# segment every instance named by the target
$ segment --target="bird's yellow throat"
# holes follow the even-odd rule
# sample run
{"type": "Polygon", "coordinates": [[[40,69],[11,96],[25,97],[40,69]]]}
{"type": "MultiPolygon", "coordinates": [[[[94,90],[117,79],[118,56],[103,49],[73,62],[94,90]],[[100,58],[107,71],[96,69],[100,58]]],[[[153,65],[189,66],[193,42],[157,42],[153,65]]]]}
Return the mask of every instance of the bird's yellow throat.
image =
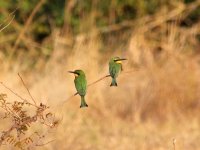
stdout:
{"type": "Polygon", "coordinates": [[[121,64],[123,62],[119,60],[120,61],[116,61],[116,63],[121,64]]]}

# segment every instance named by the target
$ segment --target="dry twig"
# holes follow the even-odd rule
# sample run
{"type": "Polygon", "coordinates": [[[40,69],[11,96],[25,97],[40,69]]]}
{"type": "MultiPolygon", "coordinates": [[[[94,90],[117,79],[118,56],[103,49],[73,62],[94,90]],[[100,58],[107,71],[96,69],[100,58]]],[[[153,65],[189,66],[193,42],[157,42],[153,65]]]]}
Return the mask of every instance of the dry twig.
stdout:
{"type": "Polygon", "coordinates": [[[27,101],[29,100],[27,100],[19,95],[19,94],[15,92],[10,88],[7,86],[2,82],[0,82],[1,85],[12,93],[19,98],[24,102],[28,104],[33,106],[38,107],[38,106],[29,102],[27,101]]]}
{"type": "Polygon", "coordinates": [[[6,25],[2,28],[0,29],[0,33],[1,32],[11,24],[15,17],[15,15],[13,15],[13,16],[10,21],[9,21],[7,25],[6,25]]]}
{"type": "Polygon", "coordinates": [[[176,150],[176,139],[174,137],[173,142],[173,149],[176,150]]]}
{"type": "MultiPolygon", "coordinates": [[[[7,144],[12,145],[19,148],[24,149],[24,146],[29,147],[34,141],[31,136],[25,138],[25,139],[21,140],[20,138],[22,135],[25,136],[27,132],[33,123],[38,123],[39,125],[43,125],[47,127],[49,130],[57,126],[59,122],[59,121],[54,119],[52,113],[50,112],[45,113],[49,108],[49,107],[41,103],[38,105],[29,103],[26,99],[23,98],[18,94],[9,88],[4,84],[1,81],[0,84],[11,92],[18,97],[23,100],[22,102],[16,101],[12,102],[8,102],[6,94],[0,94],[0,106],[4,111],[5,116],[1,119],[10,119],[12,123],[11,127],[7,130],[1,132],[0,141],[0,147],[3,145],[7,144]],[[27,110],[31,110],[31,106],[34,106],[35,111],[34,115],[32,115],[25,110],[24,107],[28,107],[29,109],[27,110]],[[16,136],[12,136],[14,135],[12,134],[15,129],[17,133],[16,136]]],[[[30,93],[29,89],[26,86],[21,76],[18,74],[25,87],[29,94],[32,98],[32,100],[34,100],[30,93]]],[[[41,138],[37,132],[33,132],[39,137],[39,141],[41,138]]],[[[51,141],[44,144],[42,145],[45,145],[51,142],[51,141]]],[[[41,137],[45,137],[44,135],[41,137]]],[[[34,146],[37,146],[37,142],[36,145],[34,146]]]]}
{"type": "Polygon", "coordinates": [[[22,82],[28,93],[35,105],[36,105],[36,102],[31,94],[29,90],[26,86],[22,78],[18,72],[18,75],[22,82]]]}

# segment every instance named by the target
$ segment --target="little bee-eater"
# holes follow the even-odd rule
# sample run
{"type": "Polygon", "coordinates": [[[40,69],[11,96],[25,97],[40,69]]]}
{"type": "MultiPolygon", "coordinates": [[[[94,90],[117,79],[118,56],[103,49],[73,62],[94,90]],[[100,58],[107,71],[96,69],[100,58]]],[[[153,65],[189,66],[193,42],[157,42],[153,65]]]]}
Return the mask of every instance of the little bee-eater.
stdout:
{"type": "Polygon", "coordinates": [[[87,102],[86,104],[85,98],[87,87],[87,82],[85,74],[82,70],[76,70],[74,71],[69,71],[69,73],[73,73],[75,76],[74,82],[76,90],[77,90],[77,92],[81,97],[81,103],[80,108],[84,107],[88,107],[87,102]]]}
{"type": "Polygon", "coordinates": [[[112,81],[110,86],[117,86],[117,84],[116,79],[119,73],[123,70],[122,67],[122,61],[124,60],[128,60],[124,58],[114,57],[110,59],[109,64],[109,71],[111,78],[112,76],[112,81]]]}

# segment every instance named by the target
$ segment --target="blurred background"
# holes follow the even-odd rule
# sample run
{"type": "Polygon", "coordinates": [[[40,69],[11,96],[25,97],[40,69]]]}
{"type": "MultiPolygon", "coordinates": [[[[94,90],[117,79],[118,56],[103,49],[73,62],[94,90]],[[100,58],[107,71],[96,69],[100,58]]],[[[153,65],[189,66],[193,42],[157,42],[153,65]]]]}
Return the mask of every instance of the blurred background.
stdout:
{"type": "MultiPolygon", "coordinates": [[[[55,132],[50,133],[56,140],[42,147],[38,147],[34,149],[54,149],[58,148],[63,149],[86,150],[105,150],[109,149],[124,150],[174,150],[174,143],[177,150],[198,150],[200,139],[200,34],[200,0],[83,0],[0,0],[0,80],[23,97],[29,97],[17,75],[18,71],[22,75],[33,96],[37,101],[49,105],[58,116],[62,117],[62,121],[55,132]],[[88,83],[91,83],[108,74],[108,65],[109,59],[114,56],[124,57],[129,60],[123,62],[123,71],[118,79],[118,87],[110,87],[111,78],[107,78],[91,86],[87,91],[86,100],[89,106],[87,109],[80,109],[80,96],[68,98],[75,93],[74,77],[66,71],[70,70],[81,69],[86,72],[88,83]],[[176,144],[172,140],[176,138],[176,144]]],[[[4,88],[0,87],[1,93],[7,93],[11,100],[17,98],[4,88]]]]}

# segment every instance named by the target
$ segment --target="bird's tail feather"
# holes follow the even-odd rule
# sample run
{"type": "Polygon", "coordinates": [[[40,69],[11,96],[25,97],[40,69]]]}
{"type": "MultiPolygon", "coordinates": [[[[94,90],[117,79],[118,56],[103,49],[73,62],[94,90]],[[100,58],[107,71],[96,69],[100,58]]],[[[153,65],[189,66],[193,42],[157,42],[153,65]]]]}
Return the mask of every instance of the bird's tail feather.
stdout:
{"type": "Polygon", "coordinates": [[[112,81],[110,86],[117,86],[117,83],[115,78],[112,78],[112,81]]]}
{"type": "Polygon", "coordinates": [[[88,107],[88,106],[85,100],[84,96],[81,96],[81,103],[80,108],[84,107],[88,107]]]}

